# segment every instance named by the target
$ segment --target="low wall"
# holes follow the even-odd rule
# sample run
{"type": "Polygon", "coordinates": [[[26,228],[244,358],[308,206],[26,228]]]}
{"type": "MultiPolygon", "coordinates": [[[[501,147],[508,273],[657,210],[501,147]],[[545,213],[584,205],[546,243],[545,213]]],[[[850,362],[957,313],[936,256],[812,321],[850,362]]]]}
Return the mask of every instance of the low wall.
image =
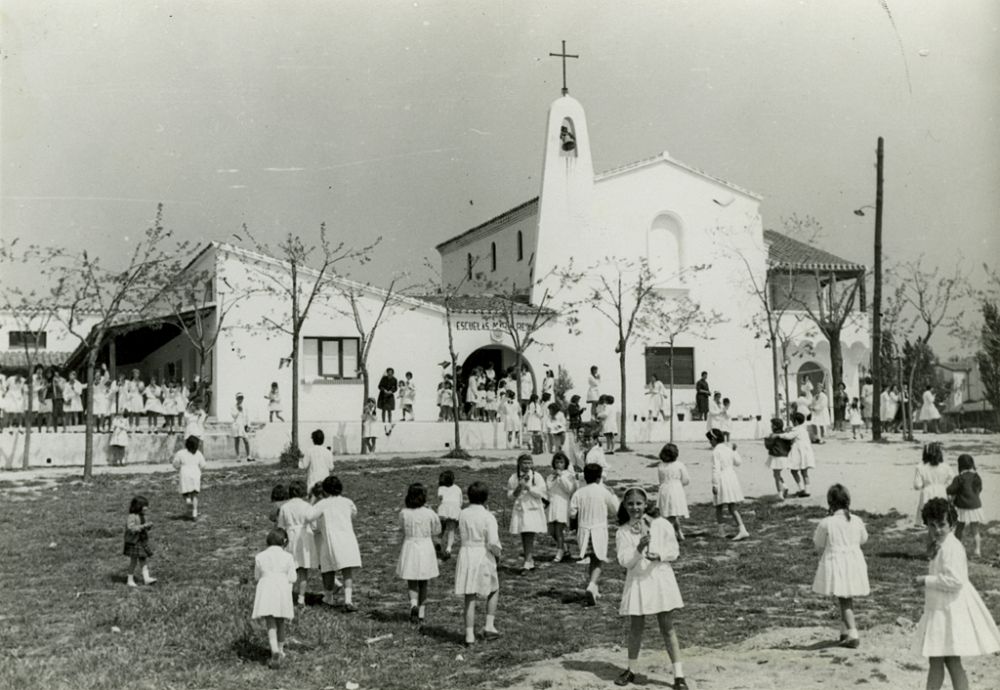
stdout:
{"type": "MultiPolygon", "coordinates": [[[[445,453],[453,444],[454,428],[451,423],[431,422],[401,422],[395,424],[387,435],[385,425],[376,422],[376,453],[391,454],[419,452],[445,453]]],[[[81,431],[52,433],[37,432],[31,434],[29,466],[83,466],[85,434],[81,431]]],[[[125,463],[167,463],[184,442],[180,434],[134,432],[130,436],[125,463]]],[[[361,431],[359,422],[300,423],[300,446],[310,445],[310,433],[317,428],[324,430],[325,444],[336,454],[356,454],[360,451],[361,431]]],[[[473,452],[505,448],[505,440],[502,425],[486,422],[463,422],[459,425],[462,448],[473,452]]],[[[262,459],[277,458],[290,441],[291,423],[274,423],[257,430],[251,439],[251,454],[262,459]]],[[[628,423],[626,429],[628,443],[664,443],[670,440],[669,422],[636,420],[628,423]]],[[[8,429],[0,433],[0,469],[21,469],[23,460],[24,431],[8,429]]],[[[234,442],[224,428],[208,431],[203,439],[205,457],[209,459],[235,458],[234,442]]],[[[770,430],[767,421],[732,421],[731,437],[733,441],[763,438],[770,430]]],[[[704,440],[705,421],[674,421],[673,440],[683,442],[704,440]]],[[[94,465],[109,464],[109,433],[94,434],[94,465]]]]}

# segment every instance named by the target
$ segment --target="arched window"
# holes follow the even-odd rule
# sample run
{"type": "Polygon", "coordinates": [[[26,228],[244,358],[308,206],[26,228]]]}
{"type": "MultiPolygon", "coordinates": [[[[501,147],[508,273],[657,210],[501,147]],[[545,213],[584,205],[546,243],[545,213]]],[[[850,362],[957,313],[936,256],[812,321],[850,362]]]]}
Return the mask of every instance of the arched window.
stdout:
{"type": "Polygon", "coordinates": [[[496,271],[497,267],[497,258],[496,243],[492,241],[491,246],[491,271],[496,271]]]}
{"type": "Polygon", "coordinates": [[[470,252],[467,256],[467,279],[471,280],[473,276],[473,258],[470,252]]]}
{"type": "Polygon", "coordinates": [[[668,280],[679,275],[685,264],[683,252],[682,229],[680,222],[674,215],[665,213],[657,216],[649,228],[647,240],[647,258],[651,271],[662,280],[668,280]]]}
{"type": "Polygon", "coordinates": [[[523,236],[522,231],[518,231],[516,237],[517,261],[521,261],[523,258],[523,236]]]}

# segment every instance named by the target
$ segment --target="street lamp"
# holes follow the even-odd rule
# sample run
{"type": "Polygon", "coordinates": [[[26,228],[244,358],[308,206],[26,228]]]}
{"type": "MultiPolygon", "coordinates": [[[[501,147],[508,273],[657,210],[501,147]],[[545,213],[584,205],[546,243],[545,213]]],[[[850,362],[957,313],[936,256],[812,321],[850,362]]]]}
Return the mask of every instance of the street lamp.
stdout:
{"type": "Polygon", "coordinates": [[[865,216],[864,209],[876,210],[874,206],[870,205],[865,205],[853,211],[854,215],[861,217],[865,216]]]}

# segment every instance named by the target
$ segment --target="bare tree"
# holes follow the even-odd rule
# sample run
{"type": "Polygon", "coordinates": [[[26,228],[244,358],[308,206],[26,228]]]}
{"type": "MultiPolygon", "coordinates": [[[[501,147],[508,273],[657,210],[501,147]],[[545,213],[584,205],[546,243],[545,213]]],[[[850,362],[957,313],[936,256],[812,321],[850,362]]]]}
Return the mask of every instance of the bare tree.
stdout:
{"type": "MultiPolygon", "coordinates": [[[[85,249],[78,254],[54,249],[49,257],[52,263],[51,274],[66,283],[69,306],[65,316],[60,310],[60,316],[67,328],[79,341],[86,354],[86,386],[93,391],[98,358],[104,346],[115,334],[133,328],[134,316],[149,308],[165,286],[181,269],[183,260],[190,250],[190,243],[183,242],[167,244],[174,234],[163,226],[163,205],[159,204],[152,224],[135,244],[124,268],[109,268],[85,249]],[[88,330],[86,324],[94,322],[88,330]]],[[[93,457],[93,394],[86,396],[84,478],[92,477],[93,457]]]]}
{"type": "MultiPolygon", "coordinates": [[[[59,279],[42,290],[22,288],[16,285],[0,284],[0,309],[8,313],[21,337],[20,347],[24,357],[26,376],[25,382],[27,393],[23,418],[24,439],[22,465],[24,469],[29,469],[32,425],[38,391],[34,388],[32,376],[35,368],[41,361],[41,355],[45,348],[47,330],[52,322],[58,319],[58,310],[65,298],[65,280],[59,279]]],[[[47,256],[47,251],[36,246],[18,247],[18,239],[8,243],[0,243],[0,266],[34,264],[47,256]]]]}
{"type": "Polygon", "coordinates": [[[292,452],[299,451],[299,375],[301,336],[303,326],[317,296],[324,293],[336,277],[336,266],[356,260],[360,264],[368,263],[373,248],[381,241],[380,237],[370,244],[359,248],[349,247],[342,241],[334,245],[330,240],[324,222],[319,229],[319,250],[314,269],[309,263],[317,253],[317,246],[304,243],[301,237],[289,232],[273,251],[267,244],[257,239],[244,223],[243,232],[258,252],[281,260],[287,265],[276,271],[273,267],[254,267],[260,291],[271,295],[287,304],[288,312],[278,319],[265,314],[262,318],[263,326],[291,337],[292,403],[291,444],[292,452]]]}

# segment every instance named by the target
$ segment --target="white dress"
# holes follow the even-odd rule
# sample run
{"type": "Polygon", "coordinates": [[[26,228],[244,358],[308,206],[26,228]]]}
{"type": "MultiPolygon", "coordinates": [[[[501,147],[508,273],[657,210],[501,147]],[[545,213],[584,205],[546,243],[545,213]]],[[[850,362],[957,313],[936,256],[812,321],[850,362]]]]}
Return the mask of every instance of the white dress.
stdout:
{"type": "Polygon", "coordinates": [[[326,477],[330,475],[334,468],[334,459],[331,451],[325,447],[320,445],[312,445],[304,451],[303,456],[299,461],[299,468],[307,470],[306,483],[310,490],[315,484],[323,481],[326,477]]]}
{"type": "Polygon", "coordinates": [[[353,519],[358,510],[352,500],[342,496],[326,497],[319,501],[312,507],[311,518],[319,547],[319,558],[321,572],[339,571],[345,568],[357,568],[362,566],[359,546],[353,530],[353,519]]]}
{"type": "Polygon", "coordinates": [[[860,546],[868,541],[868,534],[862,519],[852,514],[849,521],[842,510],[819,521],[813,537],[815,548],[822,551],[812,586],[814,593],[844,598],[870,595],[870,590],[866,562],[860,546]]]}
{"type": "Polygon", "coordinates": [[[925,609],[917,627],[917,649],[924,656],[931,657],[988,655],[1000,651],[1000,633],[988,609],[968,578],[968,567],[965,549],[953,534],[948,534],[943,540],[929,566],[929,573],[925,582],[925,609]]]}
{"type": "Polygon", "coordinates": [[[252,617],[254,619],[269,616],[277,618],[294,619],[294,607],[292,595],[292,585],[297,581],[296,565],[293,556],[279,546],[274,545],[257,554],[255,558],[255,578],[257,582],[252,617]]]}
{"type": "Polygon", "coordinates": [[[679,557],[679,547],[672,525],[665,518],[656,518],[648,523],[643,519],[638,531],[630,524],[620,527],[616,535],[617,561],[628,570],[623,588],[619,614],[625,616],[651,615],[682,608],[683,602],[670,562],[679,557]],[[650,538],[646,552],[639,552],[637,546],[643,534],[648,534],[650,538]],[[659,561],[646,558],[647,554],[659,556],[659,561]]]}
{"type": "Polygon", "coordinates": [[[142,393],[144,386],[141,381],[134,379],[130,379],[125,382],[123,389],[124,395],[123,405],[122,409],[125,411],[138,413],[144,410],[142,393]]]}
{"type": "Polygon", "coordinates": [[[922,524],[922,518],[921,514],[923,506],[932,498],[948,498],[947,488],[955,475],[953,468],[944,461],[935,466],[928,463],[921,463],[915,471],[913,487],[920,492],[916,512],[916,524],[922,524]]]}
{"type": "MultiPolygon", "coordinates": [[[[127,447],[129,443],[128,424],[124,417],[116,416],[112,422],[112,429],[109,442],[111,446],[127,447]]],[[[177,452],[186,452],[186,450],[177,452]]]]}
{"type": "Polygon", "coordinates": [[[289,542],[285,549],[293,556],[297,568],[309,569],[318,566],[319,563],[314,534],[310,522],[312,515],[312,505],[302,498],[296,497],[284,503],[280,508],[276,525],[286,530],[289,542]]]}
{"type": "Polygon", "coordinates": [[[179,469],[179,493],[183,494],[200,492],[201,471],[206,466],[206,461],[200,450],[190,454],[185,447],[175,453],[172,463],[175,469],[179,469]]]}
{"type": "Polygon", "coordinates": [[[83,385],[78,381],[71,381],[67,380],[64,384],[63,388],[64,406],[65,411],[71,413],[78,413],[83,411],[82,398],[83,385]]]}
{"type": "Polygon", "coordinates": [[[570,517],[578,517],[577,536],[579,547],[579,558],[584,558],[588,553],[588,549],[601,561],[608,561],[608,517],[617,515],[619,500],[615,494],[602,483],[592,483],[578,489],[573,495],[570,501],[570,517]]]}
{"type": "Polygon", "coordinates": [[[741,502],[744,498],[738,477],[734,467],[742,464],[742,460],[739,454],[729,446],[721,443],[713,448],[712,467],[712,480],[714,504],[719,505],[741,502]]]}
{"type": "Polygon", "coordinates": [[[455,578],[455,593],[461,596],[473,594],[485,597],[499,588],[499,582],[496,559],[487,547],[501,548],[497,520],[482,504],[471,504],[461,511],[459,522],[460,547],[456,563],[455,578]]]}
{"type": "Polygon", "coordinates": [[[568,526],[570,517],[570,500],[576,488],[576,481],[574,473],[567,469],[552,475],[546,481],[549,501],[546,516],[549,523],[558,523],[568,526]]]}
{"type": "Polygon", "coordinates": [[[919,421],[932,421],[940,419],[941,415],[935,404],[935,397],[933,391],[925,391],[922,396],[922,406],[919,412],[919,421]]]}
{"type": "Polygon", "coordinates": [[[438,486],[438,493],[439,502],[437,510],[438,517],[442,520],[458,520],[462,509],[462,491],[459,486],[454,484],[450,486],[438,486]]]}
{"type": "Polygon", "coordinates": [[[442,532],[440,521],[436,513],[426,506],[415,509],[404,509],[400,511],[403,534],[403,540],[396,572],[397,577],[409,581],[423,581],[438,577],[439,571],[433,538],[442,532]]]}
{"type": "Polygon", "coordinates": [[[713,399],[708,402],[709,408],[706,418],[706,430],[710,431],[713,429],[721,429],[722,419],[722,406],[713,399]]]}
{"type": "Polygon", "coordinates": [[[241,408],[234,406],[231,411],[232,424],[231,429],[231,433],[234,438],[248,438],[248,433],[247,428],[249,425],[249,417],[246,408],[241,408]]]}
{"type": "Polygon", "coordinates": [[[602,426],[602,432],[605,434],[619,435],[619,413],[615,404],[607,404],[605,407],[605,414],[602,426]]]}
{"type": "Polygon", "coordinates": [[[159,385],[150,383],[146,388],[144,394],[145,401],[144,404],[144,411],[148,413],[162,414],[162,403],[161,398],[162,394],[162,390],[159,385]]]}
{"type": "Polygon", "coordinates": [[[519,432],[521,429],[521,417],[518,403],[508,398],[500,407],[503,418],[505,432],[519,432]]]}
{"type": "Polygon", "coordinates": [[[827,396],[823,391],[819,391],[816,395],[810,405],[810,409],[812,414],[812,423],[820,427],[826,427],[830,426],[829,406],[827,396]]]}
{"type": "Polygon", "coordinates": [[[510,534],[533,533],[545,533],[547,529],[547,518],[543,501],[547,498],[547,489],[544,477],[539,473],[532,470],[529,485],[515,499],[514,492],[519,486],[519,477],[517,471],[509,477],[507,485],[507,493],[509,498],[514,498],[509,530],[510,534]]]}
{"type": "Polygon", "coordinates": [[[111,415],[109,384],[107,377],[103,377],[98,379],[92,390],[93,392],[93,414],[98,417],[111,415]]]}
{"type": "Polygon", "coordinates": [[[525,416],[525,429],[529,432],[541,432],[543,427],[543,416],[541,406],[537,402],[533,403],[529,403],[526,409],[525,416]]]}
{"type": "Polygon", "coordinates": [[[789,431],[778,435],[779,437],[794,441],[786,463],[787,468],[791,470],[806,470],[814,468],[816,464],[814,452],[806,423],[794,427],[789,431]]]}
{"type": "Polygon", "coordinates": [[[659,486],[657,500],[660,517],[689,517],[689,511],[684,487],[690,483],[690,477],[685,465],[682,461],[676,460],[669,463],[661,463],[657,470],[659,486]]]}
{"type": "Polygon", "coordinates": [[[593,402],[597,402],[600,396],[599,390],[600,382],[600,378],[589,374],[588,379],[588,388],[586,398],[586,402],[590,403],[593,402]]]}

